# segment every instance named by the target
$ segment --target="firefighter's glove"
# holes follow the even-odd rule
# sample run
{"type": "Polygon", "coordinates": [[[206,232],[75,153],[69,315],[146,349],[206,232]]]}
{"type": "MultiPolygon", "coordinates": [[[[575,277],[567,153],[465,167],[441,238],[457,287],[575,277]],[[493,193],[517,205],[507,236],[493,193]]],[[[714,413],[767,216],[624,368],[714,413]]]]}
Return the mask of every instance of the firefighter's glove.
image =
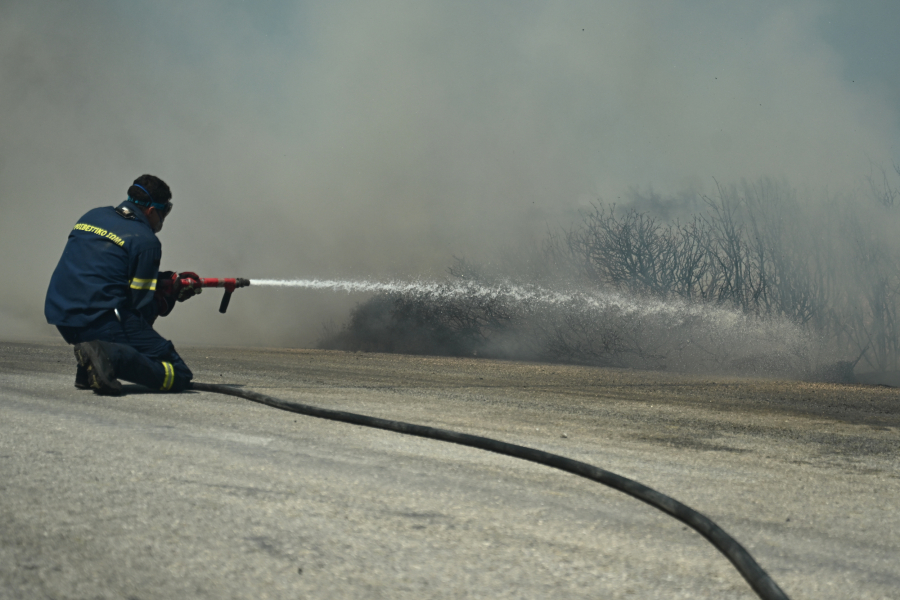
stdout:
{"type": "Polygon", "coordinates": [[[158,315],[165,317],[170,313],[175,304],[176,296],[175,284],[177,280],[177,274],[171,271],[159,272],[154,298],[157,305],[158,315]]]}
{"type": "Polygon", "coordinates": [[[200,287],[200,278],[196,273],[190,272],[182,272],[177,275],[176,282],[180,282],[176,287],[176,298],[178,302],[182,302],[202,292],[202,287],[200,287]],[[194,285],[181,285],[180,281],[184,279],[188,279],[197,283],[194,285]]]}

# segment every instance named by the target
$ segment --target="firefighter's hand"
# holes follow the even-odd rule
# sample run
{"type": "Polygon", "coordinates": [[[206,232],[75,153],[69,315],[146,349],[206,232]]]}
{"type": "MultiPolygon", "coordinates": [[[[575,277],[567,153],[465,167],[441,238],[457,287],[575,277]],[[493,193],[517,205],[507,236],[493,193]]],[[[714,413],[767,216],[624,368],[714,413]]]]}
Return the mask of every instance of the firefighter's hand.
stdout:
{"type": "Polygon", "coordinates": [[[200,278],[196,273],[190,272],[182,272],[177,275],[177,280],[188,279],[196,282],[196,285],[179,285],[176,291],[176,298],[178,302],[182,302],[202,292],[202,288],[200,286],[200,278]]]}
{"type": "Polygon", "coordinates": [[[176,273],[170,271],[159,272],[156,289],[154,295],[157,306],[158,315],[164,317],[168,315],[174,306],[176,297],[175,284],[176,273]]]}

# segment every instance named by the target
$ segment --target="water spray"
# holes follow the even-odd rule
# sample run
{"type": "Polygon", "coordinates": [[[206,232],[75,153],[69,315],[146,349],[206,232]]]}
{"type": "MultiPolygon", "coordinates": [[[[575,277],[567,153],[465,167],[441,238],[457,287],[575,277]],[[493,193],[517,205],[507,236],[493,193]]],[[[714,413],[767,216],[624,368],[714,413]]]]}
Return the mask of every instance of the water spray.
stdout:
{"type": "Polygon", "coordinates": [[[383,293],[409,295],[414,297],[427,296],[440,299],[450,299],[464,297],[505,299],[519,303],[529,302],[550,307],[569,307],[577,305],[595,309],[616,308],[630,313],[696,316],[713,312],[720,317],[736,318],[743,316],[735,311],[682,302],[669,302],[653,299],[634,299],[616,292],[580,291],[555,291],[533,284],[523,284],[503,281],[491,286],[468,281],[448,282],[422,281],[390,281],[311,279],[281,280],[272,279],[252,279],[251,283],[255,286],[302,288],[316,290],[342,291],[348,293],[383,293]]]}
{"type": "MultiPolygon", "coordinates": [[[[535,284],[501,280],[487,284],[466,279],[437,281],[321,279],[251,279],[252,286],[316,290],[360,294],[383,294],[426,306],[435,306],[456,304],[459,312],[466,315],[466,304],[496,308],[509,319],[509,327],[490,332],[493,347],[510,348],[521,342],[514,330],[533,325],[538,329],[547,330],[584,327],[606,327],[624,339],[632,340],[645,354],[630,358],[631,362],[617,365],[658,368],[652,357],[666,356],[669,365],[677,369],[702,372],[717,371],[758,372],[752,361],[762,356],[778,356],[778,372],[791,376],[808,371],[807,358],[817,345],[802,328],[786,319],[775,317],[761,318],[730,307],[684,300],[638,297],[614,290],[587,289],[567,286],[560,289],[552,289],[535,284]]],[[[526,356],[525,359],[542,359],[541,356],[526,356]]],[[[514,354],[503,358],[518,358],[514,354]]]]}

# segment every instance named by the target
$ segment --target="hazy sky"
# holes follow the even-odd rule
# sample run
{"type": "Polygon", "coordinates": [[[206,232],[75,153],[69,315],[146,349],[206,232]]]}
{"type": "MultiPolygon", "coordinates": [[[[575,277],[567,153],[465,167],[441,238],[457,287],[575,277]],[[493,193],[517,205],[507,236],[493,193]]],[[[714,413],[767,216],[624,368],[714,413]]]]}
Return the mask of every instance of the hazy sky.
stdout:
{"type": "MultiPolygon", "coordinates": [[[[176,207],[163,232],[164,268],[252,278],[428,276],[441,273],[454,256],[483,257],[561,224],[578,208],[595,199],[611,200],[634,186],[668,192],[709,189],[713,182],[777,175],[803,188],[839,190],[857,187],[873,162],[887,166],[900,161],[900,2],[893,0],[724,3],[699,0],[507,2],[342,0],[338,2],[193,1],[0,1],[0,276],[0,339],[57,335],[43,320],[43,293],[73,223],[89,208],[121,202],[129,183],[142,172],[158,175],[172,186],[176,207]]],[[[160,328],[179,345],[194,343],[310,343],[323,319],[343,315],[353,299],[293,291],[249,289],[236,294],[228,316],[218,316],[216,291],[180,307],[160,328]]]]}

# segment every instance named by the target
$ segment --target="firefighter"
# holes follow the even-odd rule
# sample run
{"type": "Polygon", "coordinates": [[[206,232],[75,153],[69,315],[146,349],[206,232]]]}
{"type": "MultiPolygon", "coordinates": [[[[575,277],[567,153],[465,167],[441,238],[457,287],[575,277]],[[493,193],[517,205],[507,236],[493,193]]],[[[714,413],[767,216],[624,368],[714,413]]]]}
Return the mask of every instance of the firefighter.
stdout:
{"type": "Polygon", "coordinates": [[[101,395],[118,395],[122,393],[121,379],[164,392],[179,392],[189,387],[193,374],[171,344],[152,328],[156,318],[170,313],[176,302],[183,302],[201,290],[176,284],[181,278],[200,280],[195,273],[159,272],[162,245],[156,236],[172,209],[171,193],[167,184],[157,177],[144,174],[128,188],[128,198],[116,207],[108,206],[93,209],[80,218],[70,233],[61,258],[51,278],[45,302],[45,313],[48,323],[56,326],[64,339],[73,346],[78,364],[74,386],[80,389],[91,389],[101,395]],[[165,292],[156,288],[161,277],[177,282],[165,292]]]}

